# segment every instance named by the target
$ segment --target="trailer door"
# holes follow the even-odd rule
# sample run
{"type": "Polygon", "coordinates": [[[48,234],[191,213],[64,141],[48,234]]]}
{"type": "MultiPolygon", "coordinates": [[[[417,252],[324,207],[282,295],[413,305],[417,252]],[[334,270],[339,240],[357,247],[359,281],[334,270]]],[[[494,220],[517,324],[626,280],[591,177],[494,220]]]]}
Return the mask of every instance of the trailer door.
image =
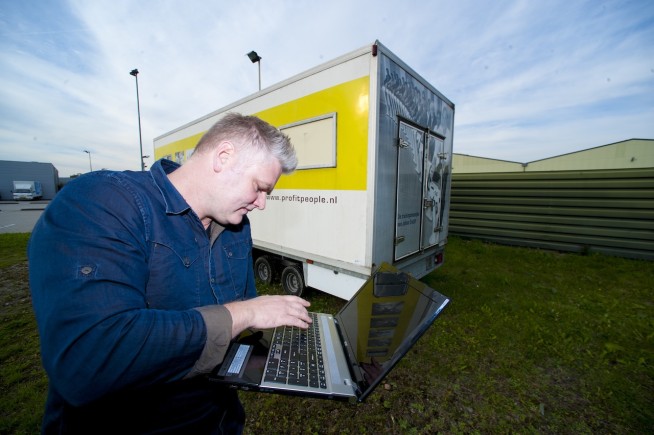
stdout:
{"type": "Polygon", "coordinates": [[[444,160],[444,140],[426,129],[422,129],[401,121],[399,122],[396,200],[395,247],[394,257],[396,261],[426,249],[437,244],[442,224],[442,214],[441,210],[442,200],[444,160]]]}
{"type": "Polygon", "coordinates": [[[424,148],[425,138],[425,132],[404,122],[399,121],[396,199],[396,226],[394,259],[398,260],[420,251],[421,247],[421,232],[423,185],[424,148]]]}
{"type": "Polygon", "coordinates": [[[443,173],[445,165],[446,154],[444,152],[444,140],[427,131],[427,149],[425,153],[424,172],[425,171],[423,197],[422,242],[421,248],[425,249],[437,244],[439,240],[439,233],[442,228],[442,211],[443,173]]]}

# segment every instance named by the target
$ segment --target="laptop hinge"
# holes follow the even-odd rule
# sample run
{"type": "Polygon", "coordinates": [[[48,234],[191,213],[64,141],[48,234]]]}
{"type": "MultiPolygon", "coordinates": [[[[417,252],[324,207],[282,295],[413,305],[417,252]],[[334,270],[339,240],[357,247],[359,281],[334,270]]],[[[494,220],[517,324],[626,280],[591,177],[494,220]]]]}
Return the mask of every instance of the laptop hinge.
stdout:
{"type": "Polygon", "coordinates": [[[356,383],[355,387],[357,397],[359,397],[365,389],[365,380],[357,363],[355,358],[352,357],[352,350],[350,346],[346,336],[342,333],[339,321],[337,317],[338,316],[334,316],[334,324],[336,328],[338,334],[341,341],[345,346],[344,353],[348,364],[348,368],[350,372],[352,378],[356,383]]]}

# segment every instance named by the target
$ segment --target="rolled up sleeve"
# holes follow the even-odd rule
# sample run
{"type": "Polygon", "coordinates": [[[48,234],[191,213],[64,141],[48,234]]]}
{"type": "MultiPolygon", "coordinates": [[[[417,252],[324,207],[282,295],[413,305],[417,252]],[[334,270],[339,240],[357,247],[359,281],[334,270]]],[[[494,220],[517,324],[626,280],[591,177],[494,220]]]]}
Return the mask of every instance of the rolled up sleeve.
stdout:
{"type": "Polygon", "coordinates": [[[231,315],[227,309],[221,305],[212,305],[195,308],[201,315],[206,325],[207,337],[204,348],[199,358],[192,369],[185,377],[186,379],[211,372],[219,363],[223,361],[232,338],[232,320],[231,315]]]}

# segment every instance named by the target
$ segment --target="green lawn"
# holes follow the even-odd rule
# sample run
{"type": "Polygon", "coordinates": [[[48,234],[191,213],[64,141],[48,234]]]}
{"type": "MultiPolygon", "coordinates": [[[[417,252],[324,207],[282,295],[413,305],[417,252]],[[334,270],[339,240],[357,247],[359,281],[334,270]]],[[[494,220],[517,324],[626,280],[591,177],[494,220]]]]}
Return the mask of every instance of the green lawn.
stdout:
{"type": "MultiPolygon", "coordinates": [[[[654,263],[596,255],[585,256],[503,246],[452,238],[446,248],[446,264],[422,280],[450,298],[452,302],[422,339],[363,405],[327,401],[256,393],[240,393],[248,415],[246,433],[594,433],[654,433],[654,263]]],[[[48,383],[40,366],[37,335],[29,299],[24,251],[28,236],[0,235],[0,433],[37,433],[48,383]]],[[[336,312],[343,301],[319,292],[310,292],[307,296],[317,311],[336,312]]],[[[261,287],[261,293],[281,293],[279,286],[261,287]]]]}

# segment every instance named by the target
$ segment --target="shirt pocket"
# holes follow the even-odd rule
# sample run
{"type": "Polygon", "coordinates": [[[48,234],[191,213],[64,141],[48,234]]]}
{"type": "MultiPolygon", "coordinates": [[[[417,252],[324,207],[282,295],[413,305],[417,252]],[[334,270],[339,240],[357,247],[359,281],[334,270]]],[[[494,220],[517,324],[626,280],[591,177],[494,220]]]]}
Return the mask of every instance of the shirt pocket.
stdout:
{"type": "Polygon", "coordinates": [[[230,295],[229,299],[243,299],[246,291],[249,276],[252,266],[252,240],[241,240],[222,244],[222,256],[227,267],[225,268],[226,276],[223,277],[228,285],[230,295]]]}
{"type": "Polygon", "coordinates": [[[197,246],[187,246],[187,245],[162,242],[153,242],[151,246],[150,273],[146,290],[146,300],[149,308],[181,310],[197,307],[200,303],[201,297],[199,284],[203,266],[197,246]]]}

